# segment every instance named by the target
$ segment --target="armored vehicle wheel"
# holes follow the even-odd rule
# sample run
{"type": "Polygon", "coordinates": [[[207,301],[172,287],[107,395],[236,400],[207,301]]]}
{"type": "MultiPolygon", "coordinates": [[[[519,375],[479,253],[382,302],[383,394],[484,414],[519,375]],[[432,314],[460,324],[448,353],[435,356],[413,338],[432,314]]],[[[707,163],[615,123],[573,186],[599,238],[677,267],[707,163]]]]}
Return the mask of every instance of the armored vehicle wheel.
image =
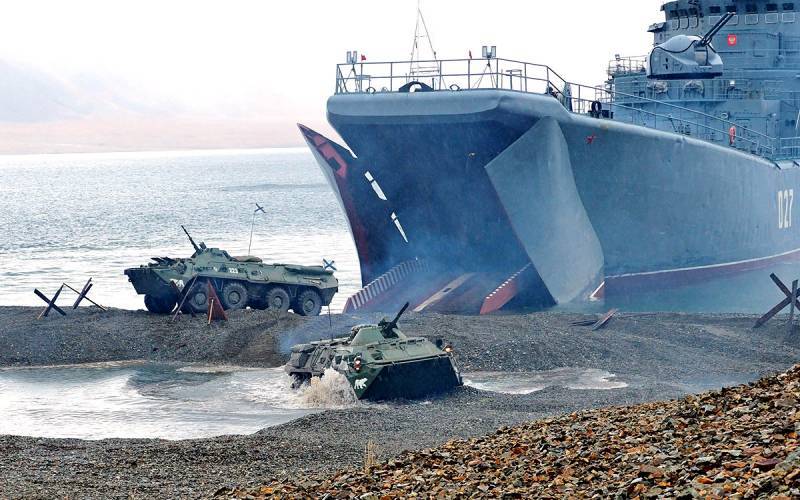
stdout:
{"type": "Polygon", "coordinates": [[[322,299],[317,290],[309,289],[300,293],[293,308],[294,312],[303,316],[316,316],[320,314],[322,306],[322,299]]]}
{"type": "Polygon", "coordinates": [[[207,285],[204,283],[196,283],[192,287],[186,300],[185,305],[192,311],[196,313],[202,313],[208,311],[208,302],[207,285]]]}
{"type": "Polygon", "coordinates": [[[175,300],[167,298],[152,296],[154,295],[145,295],[144,300],[145,306],[149,312],[156,314],[166,314],[170,313],[176,304],[175,300]]]}
{"type": "Polygon", "coordinates": [[[245,286],[237,282],[232,282],[225,285],[222,291],[222,295],[220,299],[223,305],[226,310],[233,310],[244,309],[248,303],[248,292],[245,286]]]}
{"type": "Polygon", "coordinates": [[[266,296],[267,309],[285,312],[289,310],[291,300],[288,293],[284,288],[278,287],[271,288],[266,296]]]}

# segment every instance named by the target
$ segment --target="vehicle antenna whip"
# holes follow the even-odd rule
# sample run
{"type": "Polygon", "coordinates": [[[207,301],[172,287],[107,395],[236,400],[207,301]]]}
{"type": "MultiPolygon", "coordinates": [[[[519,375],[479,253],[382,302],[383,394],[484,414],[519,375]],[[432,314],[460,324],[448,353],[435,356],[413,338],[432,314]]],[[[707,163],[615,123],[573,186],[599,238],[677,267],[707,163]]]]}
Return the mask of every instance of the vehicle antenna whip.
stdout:
{"type": "Polygon", "coordinates": [[[256,215],[260,212],[266,214],[264,208],[257,203],[254,204],[258,207],[254,210],[252,218],[250,238],[248,248],[248,257],[251,253],[252,241],[253,236],[255,219],[256,215]]]}

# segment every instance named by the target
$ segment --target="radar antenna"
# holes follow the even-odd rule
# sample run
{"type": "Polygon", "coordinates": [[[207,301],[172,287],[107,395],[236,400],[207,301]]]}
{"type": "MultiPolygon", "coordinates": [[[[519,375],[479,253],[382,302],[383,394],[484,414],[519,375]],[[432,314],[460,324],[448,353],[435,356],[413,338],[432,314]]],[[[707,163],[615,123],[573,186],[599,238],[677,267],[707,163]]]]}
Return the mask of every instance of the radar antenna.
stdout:
{"type": "Polygon", "coordinates": [[[410,61],[409,79],[418,79],[422,77],[439,76],[439,68],[437,52],[434,48],[430,35],[421,7],[421,0],[417,0],[417,17],[410,61]],[[430,55],[423,56],[423,49],[429,49],[430,55]]]}

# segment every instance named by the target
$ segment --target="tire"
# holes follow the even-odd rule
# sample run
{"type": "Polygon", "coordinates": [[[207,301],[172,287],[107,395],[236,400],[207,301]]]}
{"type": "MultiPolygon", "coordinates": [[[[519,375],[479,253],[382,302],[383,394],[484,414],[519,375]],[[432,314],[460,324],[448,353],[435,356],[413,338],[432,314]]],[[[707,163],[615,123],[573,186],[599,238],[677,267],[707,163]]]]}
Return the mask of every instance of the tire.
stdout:
{"type": "Polygon", "coordinates": [[[243,284],[236,282],[231,282],[224,286],[220,300],[223,306],[227,310],[237,310],[246,308],[248,304],[249,296],[247,289],[243,284]]]}
{"type": "Polygon", "coordinates": [[[156,314],[168,314],[173,310],[176,304],[176,301],[168,298],[158,297],[151,295],[145,295],[144,302],[146,309],[150,312],[156,314]]]}
{"type": "Polygon", "coordinates": [[[317,316],[320,314],[322,307],[322,299],[319,293],[316,290],[308,289],[300,293],[293,309],[295,313],[304,316],[317,316]]]}
{"type": "Polygon", "coordinates": [[[286,312],[289,310],[291,301],[289,294],[283,287],[274,287],[267,292],[266,299],[267,309],[277,311],[286,312]]]}
{"type": "Polygon", "coordinates": [[[189,310],[195,313],[203,313],[208,311],[208,304],[207,283],[195,283],[188,293],[190,294],[186,298],[185,305],[189,310]]]}

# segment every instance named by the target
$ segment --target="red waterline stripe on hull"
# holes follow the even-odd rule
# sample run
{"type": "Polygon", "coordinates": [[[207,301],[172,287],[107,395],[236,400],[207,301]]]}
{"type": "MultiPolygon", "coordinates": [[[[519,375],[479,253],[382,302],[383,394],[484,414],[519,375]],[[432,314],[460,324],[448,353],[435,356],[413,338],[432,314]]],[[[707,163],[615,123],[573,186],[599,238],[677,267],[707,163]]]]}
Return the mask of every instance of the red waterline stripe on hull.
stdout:
{"type": "Polygon", "coordinates": [[[800,260],[800,248],[787,252],[767,257],[713,265],[640,273],[633,273],[606,277],[605,284],[603,288],[604,295],[613,294],[630,290],[653,288],[660,286],[678,286],[700,282],[709,279],[747,271],[760,269],[777,263],[795,260],[800,260]]]}

